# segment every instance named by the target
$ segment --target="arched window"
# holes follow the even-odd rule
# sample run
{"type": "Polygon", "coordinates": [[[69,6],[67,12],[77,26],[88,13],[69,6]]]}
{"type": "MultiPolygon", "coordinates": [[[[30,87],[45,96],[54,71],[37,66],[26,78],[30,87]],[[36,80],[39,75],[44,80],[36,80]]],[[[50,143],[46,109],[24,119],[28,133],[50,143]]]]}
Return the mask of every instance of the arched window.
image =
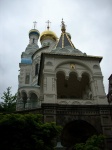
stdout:
{"type": "Polygon", "coordinates": [[[65,81],[65,76],[64,72],[60,71],[57,73],[57,97],[60,98],[65,98],[66,97],[67,99],[66,93],[66,89],[67,85],[65,81]]]}
{"type": "Polygon", "coordinates": [[[34,44],[35,40],[33,37],[33,42],[34,44]]]}
{"type": "Polygon", "coordinates": [[[52,62],[48,61],[46,64],[46,65],[51,66],[52,66],[52,62]]]}
{"type": "Polygon", "coordinates": [[[22,97],[23,103],[23,107],[24,109],[27,102],[27,96],[26,92],[22,92],[22,97]]]}
{"type": "Polygon", "coordinates": [[[25,84],[29,84],[30,79],[30,75],[26,75],[25,82],[25,84]]]}
{"type": "Polygon", "coordinates": [[[98,65],[94,65],[93,68],[94,69],[99,69],[99,66],[98,65]]]}
{"type": "Polygon", "coordinates": [[[35,67],[35,76],[38,75],[39,65],[40,64],[36,64],[35,67]]]}

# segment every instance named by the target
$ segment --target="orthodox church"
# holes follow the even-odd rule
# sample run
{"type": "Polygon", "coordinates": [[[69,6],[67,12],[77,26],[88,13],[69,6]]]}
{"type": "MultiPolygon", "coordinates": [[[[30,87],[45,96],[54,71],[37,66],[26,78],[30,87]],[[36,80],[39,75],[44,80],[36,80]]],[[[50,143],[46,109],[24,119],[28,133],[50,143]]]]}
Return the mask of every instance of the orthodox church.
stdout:
{"type": "Polygon", "coordinates": [[[21,58],[21,62],[19,65],[20,69],[20,73],[18,77],[19,83],[18,93],[17,110],[32,109],[41,107],[41,103],[57,103],[67,105],[71,104],[76,105],[90,105],[107,104],[106,95],[104,89],[102,71],[101,73],[100,63],[103,57],[94,56],[90,56],[86,54],[75,48],[74,44],[72,42],[70,33],[66,32],[64,21],[62,19],[61,35],[59,39],[55,33],[49,29],[49,23],[46,31],[45,31],[40,35],[39,31],[35,27],[29,31],[29,43],[24,52],[22,52],[21,58]],[[38,42],[39,37],[40,39],[41,46],[39,49],[38,42]]]}
{"type": "Polygon", "coordinates": [[[57,36],[54,32],[50,30],[49,24],[49,20],[48,23],[47,30],[41,33],[36,29],[34,23],[34,29],[29,30],[29,43],[25,50],[21,55],[21,61],[19,65],[20,69],[20,73],[18,76],[19,85],[18,90],[18,96],[16,108],[17,111],[33,111],[42,112],[44,116],[44,120],[49,122],[54,120],[57,124],[61,124],[64,128],[62,136],[61,144],[66,147],[70,147],[73,143],[72,139],[76,140],[72,133],[73,131],[76,132],[78,126],[85,126],[91,131],[84,131],[87,136],[90,132],[92,134],[97,132],[102,133],[108,136],[107,145],[112,141],[112,122],[111,118],[107,99],[103,83],[103,77],[100,66],[100,62],[102,61],[102,57],[96,56],[92,56],[88,55],[77,49],[74,45],[72,41],[71,34],[66,31],[66,27],[64,22],[62,18],[61,27],[61,34],[59,38],[57,36]],[[41,47],[38,46],[38,41],[40,39],[41,47]],[[68,131],[70,127],[72,130],[71,134],[68,131]],[[74,129],[76,124],[77,124],[76,130],[74,129]],[[75,124],[74,120],[77,121],[75,124]]]}

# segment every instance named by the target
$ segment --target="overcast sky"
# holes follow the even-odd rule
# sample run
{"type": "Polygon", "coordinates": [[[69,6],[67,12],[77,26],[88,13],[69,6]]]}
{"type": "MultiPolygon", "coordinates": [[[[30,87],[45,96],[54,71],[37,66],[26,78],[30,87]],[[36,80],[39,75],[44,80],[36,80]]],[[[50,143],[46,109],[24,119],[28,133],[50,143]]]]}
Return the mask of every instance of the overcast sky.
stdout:
{"type": "MultiPolygon", "coordinates": [[[[56,33],[59,38],[61,31],[60,26],[62,18],[64,19],[66,25],[67,31],[71,34],[72,38],[72,42],[74,43],[75,47],[83,52],[87,53],[89,55],[100,56],[104,57],[101,63],[101,68],[104,78],[104,86],[107,95],[108,89],[108,78],[112,73],[112,0],[0,0],[0,98],[2,95],[3,91],[5,91],[7,87],[12,86],[12,94],[16,93],[18,88],[18,84],[19,64],[21,60],[21,54],[25,49],[29,42],[28,32],[33,26],[33,21],[37,21],[37,29],[42,33],[46,28],[46,21],[49,20],[51,21],[51,27],[50,29],[56,33]]],[[[39,44],[40,46],[40,41],[39,44]]]]}

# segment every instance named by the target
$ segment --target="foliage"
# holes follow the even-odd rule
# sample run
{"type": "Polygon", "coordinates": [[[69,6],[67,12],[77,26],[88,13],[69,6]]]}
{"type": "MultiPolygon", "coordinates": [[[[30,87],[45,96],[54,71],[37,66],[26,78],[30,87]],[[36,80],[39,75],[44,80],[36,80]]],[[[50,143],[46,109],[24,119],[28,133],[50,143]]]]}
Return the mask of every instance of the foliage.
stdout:
{"type": "Polygon", "coordinates": [[[102,150],[103,140],[104,142],[105,137],[102,135],[100,135],[96,136],[98,135],[94,135],[85,142],[87,143],[79,143],[74,146],[75,150],[102,150]]]}
{"type": "Polygon", "coordinates": [[[11,87],[8,87],[6,93],[4,90],[3,94],[4,95],[0,98],[3,99],[3,102],[0,103],[0,111],[5,112],[12,112],[16,110],[16,101],[17,95],[16,94],[14,95],[11,94],[11,87]]]}
{"type": "Polygon", "coordinates": [[[38,150],[52,150],[54,146],[53,140],[60,134],[61,128],[54,123],[42,123],[42,116],[38,114],[23,114],[25,115],[19,114],[5,114],[7,115],[0,114],[0,149],[2,150],[6,149],[13,150],[38,150]]]}

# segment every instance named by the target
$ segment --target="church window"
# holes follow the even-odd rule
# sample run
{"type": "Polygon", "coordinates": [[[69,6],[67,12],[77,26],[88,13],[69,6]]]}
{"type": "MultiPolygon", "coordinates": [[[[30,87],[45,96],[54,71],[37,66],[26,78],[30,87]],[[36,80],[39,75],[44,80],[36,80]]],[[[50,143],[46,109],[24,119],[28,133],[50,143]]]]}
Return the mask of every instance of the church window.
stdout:
{"type": "Polygon", "coordinates": [[[35,76],[38,75],[39,65],[37,63],[35,66],[35,76]]]}
{"type": "Polygon", "coordinates": [[[48,61],[46,64],[46,65],[51,66],[52,66],[52,62],[48,61]]]}
{"type": "Polygon", "coordinates": [[[33,37],[33,44],[35,40],[33,37]]]}
{"type": "Polygon", "coordinates": [[[94,65],[93,68],[95,69],[99,69],[99,66],[98,65],[94,65]]]}
{"type": "Polygon", "coordinates": [[[29,84],[30,78],[30,76],[28,75],[26,75],[25,82],[25,84],[29,84]]]}

